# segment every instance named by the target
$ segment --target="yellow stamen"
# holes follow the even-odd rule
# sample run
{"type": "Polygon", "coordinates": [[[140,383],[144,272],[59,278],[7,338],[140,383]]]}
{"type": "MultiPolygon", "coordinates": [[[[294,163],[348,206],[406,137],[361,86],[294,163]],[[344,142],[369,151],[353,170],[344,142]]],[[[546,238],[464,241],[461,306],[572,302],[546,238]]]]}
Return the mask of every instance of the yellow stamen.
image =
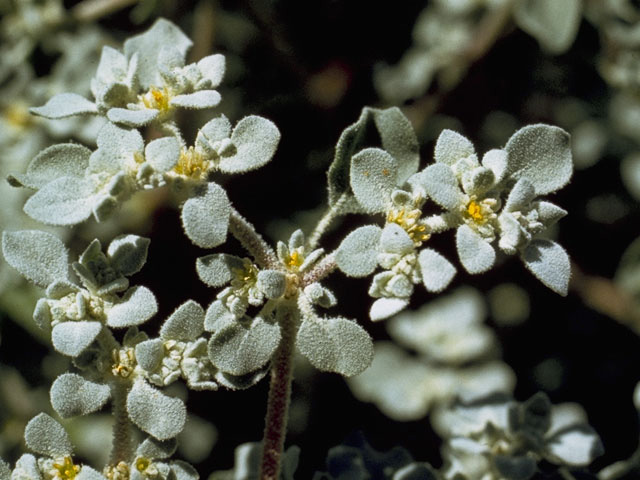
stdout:
{"type": "Polygon", "coordinates": [[[140,457],[136,460],[135,464],[136,468],[139,472],[143,472],[148,468],[151,463],[150,460],[144,457],[140,457]]]}
{"type": "Polygon", "coordinates": [[[170,106],[169,107],[170,93],[166,87],[159,89],[155,87],[151,87],[149,91],[144,94],[139,96],[140,101],[146,108],[159,110],[162,112],[166,112],[169,110],[170,106]]]}
{"type": "Polygon", "coordinates": [[[80,470],[80,465],[74,465],[72,458],[69,456],[64,456],[63,459],[53,463],[54,475],[58,478],[62,480],[73,480],[80,470]]]}
{"type": "Polygon", "coordinates": [[[404,209],[397,211],[391,210],[387,216],[387,221],[390,223],[395,223],[402,227],[409,235],[416,247],[419,247],[422,243],[430,238],[430,234],[426,233],[426,226],[418,223],[418,220],[422,213],[420,209],[415,209],[408,212],[404,209]]]}
{"type": "Polygon", "coordinates": [[[483,216],[482,208],[479,204],[472,200],[468,203],[467,212],[472,219],[477,222],[482,222],[484,219],[484,214],[483,216]]]}
{"type": "Polygon", "coordinates": [[[192,146],[187,149],[182,149],[177,163],[173,170],[177,174],[197,179],[203,177],[209,169],[210,162],[204,158],[200,151],[199,151],[192,146]]]}
{"type": "Polygon", "coordinates": [[[303,256],[297,251],[295,249],[290,255],[287,263],[288,267],[292,268],[296,268],[301,266],[304,260],[303,256]]]}
{"type": "Polygon", "coordinates": [[[33,122],[33,119],[29,113],[28,108],[22,103],[15,103],[7,106],[3,112],[3,116],[9,124],[17,128],[21,129],[26,127],[33,122]]]}

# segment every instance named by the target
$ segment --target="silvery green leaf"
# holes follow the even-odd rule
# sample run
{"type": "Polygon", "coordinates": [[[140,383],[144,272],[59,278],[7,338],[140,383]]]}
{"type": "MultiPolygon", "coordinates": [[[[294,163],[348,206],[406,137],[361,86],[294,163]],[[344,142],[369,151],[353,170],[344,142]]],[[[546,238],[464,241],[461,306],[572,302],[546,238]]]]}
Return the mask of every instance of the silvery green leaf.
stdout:
{"type": "Polygon", "coordinates": [[[76,177],[80,178],[84,176],[84,172],[87,166],[92,151],[81,145],[69,143],[54,145],[43,150],[30,162],[25,174],[15,174],[11,176],[13,180],[26,187],[36,189],[41,188],[56,178],[66,176],[76,177]]]}
{"type": "Polygon", "coordinates": [[[120,301],[111,308],[107,313],[107,325],[113,328],[119,328],[139,325],[145,322],[157,313],[158,307],[154,294],[147,288],[143,286],[136,286],[127,291],[120,301]]]}
{"type": "Polygon", "coordinates": [[[426,289],[431,292],[441,292],[447,287],[455,275],[456,271],[455,267],[444,257],[433,249],[425,248],[419,252],[418,262],[420,266],[422,279],[426,289]]]}
{"type": "Polygon", "coordinates": [[[456,232],[456,245],[460,260],[466,271],[472,274],[477,274],[485,272],[491,268],[495,262],[496,254],[494,248],[487,241],[474,231],[467,225],[461,225],[456,232]]]}
{"type": "Polygon", "coordinates": [[[568,292],[568,286],[571,274],[571,270],[569,258],[565,250],[559,245],[552,241],[544,239],[534,239],[526,248],[521,255],[522,260],[527,268],[545,285],[555,292],[565,297],[568,292]]]}
{"type": "Polygon", "coordinates": [[[11,471],[10,466],[6,462],[1,459],[0,460],[0,480],[10,480],[11,478],[11,471]]]}
{"type": "Polygon", "coordinates": [[[383,149],[389,153],[396,161],[398,165],[397,185],[401,185],[413,174],[417,171],[419,164],[419,145],[413,127],[409,121],[399,108],[395,107],[385,109],[372,109],[374,122],[381,138],[381,142],[383,149]]]}
{"type": "Polygon", "coordinates": [[[136,451],[136,454],[151,459],[165,459],[171,457],[176,451],[178,445],[175,438],[169,439],[164,441],[160,441],[152,437],[148,437],[140,444],[136,451]]]}
{"type": "Polygon", "coordinates": [[[199,337],[204,331],[204,323],[205,313],[203,308],[196,302],[192,300],[188,300],[177,308],[165,322],[160,331],[160,337],[166,340],[170,339],[182,341],[192,341],[199,337]]]}
{"type": "Polygon", "coordinates": [[[171,22],[160,17],[147,31],[139,35],[132,37],[125,41],[124,46],[124,52],[127,58],[131,58],[136,52],[139,56],[136,75],[143,89],[147,89],[152,86],[161,84],[158,69],[158,56],[163,46],[170,46],[179,52],[184,60],[188,50],[192,44],[191,40],[175,25],[171,22]]]}
{"type": "Polygon", "coordinates": [[[567,215],[567,211],[549,202],[545,201],[539,201],[537,207],[539,217],[539,221],[543,223],[546,227],[552,225],[562,218],[567,215]]]}
{"type": "Polygon", "coordinates": [[[68,280],[68,255],[67,250],[62,241],[53,234],[36,230],[24,230],[15,232],[5,231],[2,235],[2,252],[6,261],[26,278],[40,287],[46,287],[58,281],[68,280]]]}
{"type": "Polygon", "coordinates": [[[102,329],[101,323],[93,321],[67,321],[55,325],[52,330],[52,342],[55,349],[59,352],[68,356],[75,357],[82,353],[96,338],[102,329]]]}
{"type": "Polygon", "coordinates": [[[317,248],[309,253],[309,254],[305,256],[303,263],[299,267],[299,272],[305,272],[309,270],[324,254],[324,248],[317,248]]]}
{"type": "Polygon", "coordinates": [[[419,174],[419,183],[428,195],[432,199],[441,206],[448,210],[457,210],[462,202],[462,193],[457,178],[449,165],[442,163],[436,163],[428,167],[419,174]]]}
{"type": "Polygon", "coordinates": [[[406,298],[410,297],[414,289],[413,284],[407,275],[401,274],[394,274],[386,284],[386,289],[391,295],[395,297],[406,298]]]}
{"type": "Polygon", "coordinates": [[[408,234],[402,227],[395,223],[388,223],[383,229],[380,238],[379,246],[382,252],[404,255],[412,252],[414,248],[414,244],[413,241],[408,234]]]}
{"type": "Polygon", "coordinates": [[[488,151],[484,154],[481,162],[483,166],[489,169],[493,172],[496,184],[503,180],[508,168],[508,153],[503,149],[493,149],[488,151]]]}
{"type": "Polygon", "coordinates": [[[535,459],[525,455],[503,455],[499,454],[492,457],[496,469],[502,477],[508,480],[527,480],[533,477],[537,470],[537,463],[535,459]]]}
{"type": "Polygon", "coordinates": [[[177,163],[180,156],[180,145],[178,141],[175,137],[164,137],[152,141],[145,147],[145,160],[158,172],[164,173],[172,169],[177,163]]]}
{"type": "Polygon", "coordinates": [[[105,83],[111,83],[126,76],[128,67],[127,60],[123,54],[117,50],[109,46],[103,46],[99,63],[96,72],[96,76],[105,83]]]}
{"type": "Polygon", "coordinates": [[[319,370],[339,373],[348,377],[356,375],[363,371],[370,365],[373,358],[373,345],[370,337],[366,331],[355,322],[342,318],[307,318],[303,322],[298,332],[296,344],[299,351],[319,370]]]}
{"type": "Polygon", "coordinates": [[[219,300],[212,302],[206,311],[204,327],[207,332],[213,332],[217,329],[217,325],[226,325],[236,319],[235,315],[227,309],[223,303],[219,300]]]}
{"type": "Polygon", "coordinates": [[[176,480],[199,480],[199,475],[195,468],[186,462],[179,460],[175,460],[170,463],[170,467],[173,474],[176,480]]]}
{"type": "Polygon", "coordinates": [[[191,109],[198,109],[211,108],[217,106],[221,100],[221,96],[216,90],[203,90],[192,93],[177,95],[172,97],[169,102],[169,105],[173,107],[179,107],[191,109]]]}
{"type": "Polygon", "coordinates": [[[154,372],[160,365],[165,354],[164,343],[162,339],[155,338],[143,341],[139,343],[135,346],[135,354],[136,360],[140,367],[149,372],[154,372]]]}
{"type": "Polygon", "coordinates": [[[46,105],[39,107],[31,108],[30,112],[36,115],[51,119],[58,119],[81,114],[97,114],[97,108],[94,103],[75,93],[62,93],[56,95],[47,101],[46,105]]]}
{"type": "Polygon", "coordinates": [[[205,124],[198,132],[196,139],[196,144],[201,146],[207,151],[213,148],[213,143],[229,138],[231,134],[231,124],[227,117],[221,114],[220,116],[214,118],[205,124]]]}
{"type": "Polygon", "coordinates": [[[268,323],[258,317],[248,321],[231,321],[223,325],[218,322],[216,330],[212,333],[208,348],[209,358],[214,366],[224,372],[239,376],[258,370],[268,362],[279,344],[281,336],[279,326],[268,323]]]}
{"type": "Polygon", "coordinates": [[[518,180],[510,192],[505,205],[505,210],[512,212],[517,211],[526,210],[535,197],[536,193],[534,187],[529,180],[523,177],[518,180]]]}
{"type": "Polygon", "coordinates": [[[231,390],[241,390],[250,388],[259,382],[268,373],[270,365],[266,364],[264,367],[247,375],[239,376],[232,375],[221,371],[218,371],[215,376],[215,380],[221,385],[231,390]]]}
{"type": "Polygon", "coordinates": [[[147,254],[150,241],[148,238],[142,237],[135,235],[118,235],[109,245],[107,251],[111,267],[121,274],[129,276],[141,270],[147,259],[147,254]]]}
{"type": "Polygon", "coordinates": [[[48,225],[72,225],[80,223],[88,218],[92,212],[94,193],[93,185],[88,180],[71,177],[61,177],[49,183],[29,198],[24,207],[24,211],[32,218],[48,225]]]}
{"type": "Polygon", "coordinates": [[[438,480],[441,478],[437,471],[432,466],[427,463],[420,463],[414,462],[401,468],[394,473],[392,480],[438,480]]]}
{"type": "Polygon", "coordinates": [[[569,134],[561,128],[542,124],[537,124],[524,127],[511,136],[505,148],[508,153],[508,172],[512,177],[517,179],[523,177],[527,178],[534,186],[537,195],[541,195],[556,191],[567,184],[571,176],[573,169],[569,134]]]}
{"type": "Polygon", "coordinates": [[[434,157],[437,162],[452,166],[460,160],[476,154],[473,144],[467,138],[460,134],[451,130],[446,129],[442,131],[437,140],[435,148],[434,157]]]}
{"type": "Polygon", "coordinates": [[[314,282],[304,288],[304,293],[307,297],[312,303],[320,306],[325,308],[329,308],[336,305],[337,301],[335,295],[331,291],[324,287],[318,282],[314,282]]]}
{"type": "Polygon", "coordinates": [[[286,274],[280,271],[267,269],[268,270],[262,270],[258,273],[257,282],[257,286],[260,290],[267,298],[272,299],[279,298],[284,294],[286,286],[286,274]]]}
{"type": "Polygon", "coordinates": [[[225,155],[221,157],[218,165],[221,171],[228,173],[239,173],[257,169],[269,162],[275,153],[281,136],[279,131],[275,124],[266,118],[253,115],[244,118],[237,123],[231,135],[231,141],[236,150],[235,154],[229,156],[225,155]]]}
{"type": "Polygon", "coordinates": [[[24,479],[33,480],[41,480],[42,476],[35,456],[28,454],[23,454],[17,461],[13,472],[11,476],[12,480],[20,480],[24,479]]]}
{"type": "Polygon", "coordinates": [[[87,465],[82,465],[80,472],[74,477],[78,480],[107,480],[105,476],[101,473],[91,467],[87,465]]]}
{"type": "Polygon", "coordinates": [[[190,198],[183,205],[181,217],[185,233],[194,244],[203,248],[212,248],[221,244],[226,240],[231,206],[225,191],[217,184],[210,182],[202,195],[190,198]]]}
{"type": "Polygon", "coordinates": [[[389,204],[391,194],[396,185],[398,170],[398,164],[386,151],[376,148],[367,148],[354,155],[351,160],[350,183],[352,190],[358,202],[367,213],[374,213],[383,212],[389,204]]]}
{"type": "Polygon", "coordinates": [[[50,416],[45,413],[42,413],[31,419],[25,428],[25,442],[30,449],[37,453],[51,457],[57,457],[72,454],[72,446],[67,433],[61,425],[50,416]]]}
{"type": "Polygon", "coordinates": [[[547,440],[545,445],[547,458],[555,463],[573,466],[585,466],[589,464],[597,457],[604,453],[603,446],[599,437],[595,431],[588,425],[570,427],[557,433],[547,440]]]}
{"type": "MultiPolygon", "coordinates": [[[[213,54],[203,58],[197,62],[197,66],[201,73],[203,78],[201,81],[203,88],[216,88],[221,82],[224,76],[226,65],[226,61],[224,55],[218,54],[213,54]]],[[[200,84],[196,86],[200,89],[200,84]]]]}
{"type": "Polygon", "coordinates": [[[156,109],[149,109],[149,108],[138,110],[133,110],[122,108],[110,108],[107,113],[107,118],[115,124],[121,124],[129,127],[138,128],[147,125],[156,119],[160,112],[156,109]]]}
{"type": "Polygon", "coordinates": [[[50,395],[51,403],[54,409],[62,418],[66,418],[88,414],[99,410],[109,399],[111,395],[109,385],[96,383],[86,380],[80,375],[69,373],[65,373],[56,378],[50,389],[50,395]]]}
{"type": "Polygon", "coordinates": [[[166,440],[174,437],[182,431],[186,420],[186,409],[184,404],[180,399],[167,396],[149,385],[143,380],[137,380],[129,392],[126,405],[130,419],[140,428],[147,433],[160,440],[166,440]]]}
{"type": "Polygon", "coordinates": [[[582,0],[568,0],[560,3],[553,0],[524,0],[516,3],[514,10],[514,18],[518,26],[535,38],[545,50],[552,54],[560,54],[566,52],[571,46],[576,36],[581,21],[583,4],[582,0]]]}
{"type": "Polygon", "coordinates": [[[33,314],[33,318],[38,327],[42,329],[46,329],[50,326],[52,318],[50,308],[46,298],[40,298],[37,302],[33,314]]]}
{"type": "Polygon", "coordinates": [[[300,229],[296,229],[291,235],[288,242],[288,248],[290,252],[298,248],[304,247],[305,241],[305,237],[303,231],[300,229]]]}
{"type": "Polygon", "coordinates": [[[341,243],[336,252],[336,263],[342,272],[349,276],[356,277],[364,277],[370,275],[374,271],[377,266],[377,261],[378,245],[382,231],[381,228],[375,225],[369,225],[360,227],[350,233],[341,243]]]}
{"type": "Polygon", "coordinates": [[[197,258],[196,264],[196,270],[201,281],[212,287],[220,287],[230,282],[234,276],[234,270],[243,268],[243,261],[241,258],[227,254],[212,254],[197,258]]]}
{"type": "Polygon", "coordinates": [[[379,321],[390,317],[400,312],[409,305],[409,299],[405,298],[378,298],[372,305],[370,311],[370,317],[372,321],[379,321]]]}

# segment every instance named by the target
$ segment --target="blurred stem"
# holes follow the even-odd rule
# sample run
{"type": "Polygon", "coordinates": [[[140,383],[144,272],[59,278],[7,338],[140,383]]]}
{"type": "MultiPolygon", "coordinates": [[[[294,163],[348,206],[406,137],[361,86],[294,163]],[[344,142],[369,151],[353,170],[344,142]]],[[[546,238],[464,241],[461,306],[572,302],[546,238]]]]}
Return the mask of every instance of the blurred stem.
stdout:
{"type": "Polygon", "coordinates": [[[632,455],[629,459],[617,462],[602,469],[597,476],[599,480],[614,480],[622,478],[631,478],[632,474],[637,475],[640,468],[640,446],[632,455]]]}
{"type": "Polygon", "coordinates": [[[115,466],[122,462],[129,463],[132,458],[132,427],[127,413],[126,402],[129,384],[128,382],[121,379],[116,379],[111,385],[112,407],[114,418],[112,445],[110,464],[115,466]]]}
{"type": "Polygon", "coordinates": [[[336,203],[330,206],[329,207],[324,214],[309,237],[308,242],[308,247],[310,251],[316,248],[319,241],[322,236],[331,225],[337,216],[341,214],[342,207],[347,199],[347,194],[342,194],[336,203]]]}
{"type": "Polygon", "coordinates": [[[81,22],[92,22],[102,17],[107,16],[113,13],[136,3],[140,0],[84,0],[72,8],[72,14],[74,19],[81,22]]]}
{"type": "Polygon", "coordinates": [[[214,44],[216,29],[216,6],[212,0],[201,0],[195,8],[193,17],[192,38],[194,43],[189,56],[191,61],[195,62],[209,55],[212,50],[214,44]]]}
{"type": "Polygon", "coordinates": [[[230,215],[229,231],[254,258],[258,265],[262,267],[278,269],[279,265],[275,252],[266,242],[251,223],[244,218],[236,209],[232,207],[232,211],[230,215]]]}
{"type": "Polygon", "coordinates": [[[260,480],[278,480],[280,472],[288,421],[288,409],[290,401],[291,392],[293,355],[295,350],[295,344],[297,325],[297,318],[295,301],[285,301],[278,306],[282,313],[280,324],[281,332],[281,340],[272,360],[271,376],[263,441],[263,447],[260,471],[260,480]]]}

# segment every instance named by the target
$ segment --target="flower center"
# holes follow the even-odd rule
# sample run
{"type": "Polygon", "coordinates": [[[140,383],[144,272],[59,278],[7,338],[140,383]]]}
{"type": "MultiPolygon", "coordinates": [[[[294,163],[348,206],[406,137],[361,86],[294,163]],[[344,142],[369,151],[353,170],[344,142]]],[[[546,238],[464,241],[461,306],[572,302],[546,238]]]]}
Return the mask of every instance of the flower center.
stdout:
{"type": "Polygon", "coordinates": [[[402,227],[413,241],[415,246],[418,247],[422,245],[422,243],[430,238],[430,234],[426,232],[426,226],[417,222],[422,213],[420,209],[407,210],[403,209],[398,210],[393,209],[388,213],[387,220],[390,223],[395,223],[402,227]]]}
{"type": "Polygon", "coordinates": [[[55,477],[64,480],[73,480],[76,476],[80,470],[80,466],[73,463],[71,456],[66,456],[61,459],[53,463],[53,473],[55,477]]]}
{"type": "Polygon", "coordinates": [[[114,376],[119,376],[123,378],[129,377],[135,368],[136,362],[133,348],[124,348],[119,350],[115,349],[112,352],[112,357],[113,363],[111,367],[111,371],[114,376]]]}
{"type": "Polygon", "coordinates": [[[210,166],[210,162],[206,160],[200,151],[191,146],[187,149],[182,149],[177,163],[173,170],[177,174],[193,178],[202,178],[203,176],[208,170],[210,166]]]}
{"type": "Polygon", "coordinates": [[[162,112],[167,112],[170,108],[169,104],[170,94],[166,86],[161,89],[155,87],[151,87],[148,92],[139,96],[139,98],[144,107],[151,109],[156,109],[162,112]]]}
{"type": "Polygon", "coordinates": [[[130,476],[129,467],[127,463],[120,461],[116,466],[108,465],[104,468],[103,473],[108,480],[129,480],[130,476]]]}
{"type": "Polygon", "coordinates": [[[235,291],[237,296],[238,295],[245,293],[256,284],[257,280],[258,270],[251,260],[246,257],[243,261],[243,266],[233,270],[234,278],[231,282],[231,286],[235,291]]]}
{"type": "Polygon", "coordinates": [[[27,127],[32,123],[33,123],[33,119],[29,113],[28,108],[22,103],[14,103],[9,105],[8,105],[2,113],[3,118],[4,117],[8,124],[18,129],[23,129],[27,127]]]}
{"type": "Polygon", "coordinates": [[[476,202],[472,200],[469,203],[467,207],[467,212],[470,217],[476,222],[480,223],[484,221],[484,217],[481,205],[476,202]]]}

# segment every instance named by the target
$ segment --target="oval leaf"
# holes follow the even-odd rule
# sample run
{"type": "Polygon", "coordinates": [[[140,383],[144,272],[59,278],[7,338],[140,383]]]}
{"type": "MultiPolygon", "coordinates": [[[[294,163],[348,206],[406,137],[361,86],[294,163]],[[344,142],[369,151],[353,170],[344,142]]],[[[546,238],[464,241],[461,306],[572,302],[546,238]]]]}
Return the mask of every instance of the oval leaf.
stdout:
{"type": "Polygon", "coordinates": [[[93,342],[100,332],[102,327],[101,323],[89,321],[68,321],[55,325],[52,331],[52,342],[55,349],[61,353],[68,356],[75,357],[79,355],[93,342]]]}
{"type": "Polygon", "coordinates": [[[521,256],[522,260],[527,268],[545,285],[555,292],[565,297],[568,292],[568,286],[571,274],[571,270],[569,258],[565,250],[559,245],[553,241],[542,239],[534,239],[527,247],[521,256]]]}
{"type": "Polygon", "coordinates": [[[24,211],[32,218],[45,224],[52,225],[74,225],[82,222],[90,217],[94,206],[95,194],[93,186],[88,180],[72,177],[61,177],[49,183],[35,193],[24,205],[24,211]]]}
{"type": "Polygon", "coordinates": [[[58,119],[81,114],[93,114],[97,113],[97,108],[94,103],[75,93],[62,93],[56,95],[47,101],[46,105],[39,107],[31,108],[30,113],[50,119],[58,119]]]}
{"type": "Polygon", "coordinates": [[[360,205],[369,213],[383,212],[387,208],[391,194],[396,185],[398,170],[398,164],[386,151],[376,148],[368,148],[354,155],[351,160],[350,183],[355,196],[360,205]]]}
{"type": "Polygon", "coordinates": [[[219,162],[219,167],[221,171],[229,173],[245,172],[259,168],[270,161],[276,151],[281,135],[275,124],[269,120],[258,116],[248,116],[239,121],[232,133],[231,140],[236,149],[236,153],[231,156],[222,156],[219,162]]]}
{"type": "Polygon", "coordinates": [[[35,452],[51,457],[57,457],[72,454],[72,447],[68,435],[62,426],[50,416],[44,413],[41,413],[29,421],[25,429],[25,441],[28,447],[35,452]]]}
{"type": "Polygon", "coordinates": [[[126,407],[130,418],[139,428],[160,440],[166,440],[174,437],[182,431],[186,420],[186,409],[184,404],[180,399],[167,396],[149,385],[143,380],[136,380],[127,397],[126,407]]]}
{"type": "Polygon", "coordinates": [[[439,292],[445,289],[449,284],[455,275],[456,271],[455,267],[444,257],[434,250],[425,247],[419,254],[418,259],[421,271],[422,279],[426,289],[431,292],[439,292]]]}
{"type": "Polygon", "coordinates": [[[360,227],[349,234],[341,243],[336,252],[336,261],[338,268],[347,275],[353,277],[365,277],[371,274],[377,266],[378,245],[380,240],[382,229],[375,225],[369,225],[360,227]]]}
{"type": "Polygon", "coordinates": [[[477,274],[485,272],[491,268],[495,262],[496,254],[494,249],[490,244],[467,225],[462,225],[457,229],[456,236],[456,245],[460,260],[466,271],[472,274],[477,274]]]}
{"type": "Polygon", "coordinates": [[[140,325],[157,313],[158,307],[154,294],[147,288],[143,286],[137,286],[128,290],[123,297],[120,302],[113,306],[107,313],[107,325],[113,328],[119,328],[140,325]]]}
{"type": "Polygon", "coordinates": [[[160,331],[160,336],[164,339],[170,339],[182,341],[192,341],[199,337],[204,331],[204,323],[205,313],[203,308],[196,302],[192,300],[188,300],[177,308],[165,322],[160,331]]]}
{"type": "Polygon", "coordinates": [[[196,245],[203,248],[212,248],[221,244],[226,240],[231,206],[226,193],[221,187],[214,183],[208,183],[207,188],[203,195],[188,199],[183,206],[181,216],[186,235],[196,245]]]}
{"type": "Polygon", "coordinates": [[[76,374],[66,373],[55,379],[50,391],[50,397],[53,408],[62,418],[67,418],[75,416],[84,415],[97,411],[105,404],[110,397],[110,389],[107,385],[91,382],[76,374]]]}

